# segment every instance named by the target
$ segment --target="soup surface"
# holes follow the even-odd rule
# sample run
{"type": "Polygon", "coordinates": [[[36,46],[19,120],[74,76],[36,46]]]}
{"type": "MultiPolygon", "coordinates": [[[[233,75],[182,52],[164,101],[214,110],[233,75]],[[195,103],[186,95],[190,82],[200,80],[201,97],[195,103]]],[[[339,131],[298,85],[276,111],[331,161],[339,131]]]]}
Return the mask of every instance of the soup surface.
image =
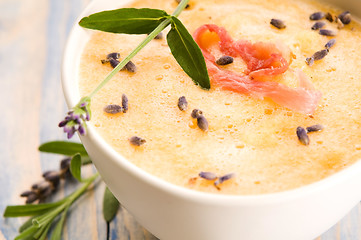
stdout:
{"type": "MultiPolygon", "coordinates": [[[[259,99],[246,95],[221,89],[213,84],[209,91],[201,89],[184,73],[171,54],[165,38],[151,41],[132,61],[138,67],[136,72],[121,71],[97,94],[92,99],[92,124],[106,141],[117,151],[133,163],[151,174],[177,185],[196,190],[220,194],[258,194],[282,191],[302,186],[322,179],[346,167],[361,158],[361,81],[360,77],[361,61],[360,47],[361,37],[361,27],[354,19],[340,30],[336,24],[323,19],[326,24],[325,28],[337,31],[336,42],[326,57],[309,67],[304,60],[323,48],[331,38],[310,29],[315,22],[308,19],[311,14],[318,11],[329,12],[334,16],[344,11],[320,2],[292,0],[288,1],[278,0],[265,1],[251,0],[190,0],[190,7],[183,11],[179,17],[191,33],[204,24],[215,24],[226,29],[232,38],[248,40],[252,42],[282,42],[291,50],[293,58],[288,71],[279,77],[280,83],[293,87],[298,86],[294,71],[300,68],[309,77],[315,88],[323,94],[313,115],[296,112],[277,104],[269,99],[259,99]],[[299,141],[295,131],[298,126],[306,127],[321,123],[325,128],[318,132],[309,133],[310,143],[306,146],[299,141]],[[110,114],[104,112],[104,107],[110,104],[121,104],[122,94],[126,94],[129,100],[129,110],[125,113],[110,114]],[[219,176],[234,172],[234,177],[215,187],[214,180],[207,180],[198,176],[199,172],[211,172],[219,176]],[[208,131],[202,131],[197,125],[197,121],[191,117],[192,109],[201,109],[209,124],[208,131]],[[286,29],[277,29],[269,24],[272,17],[285,21],[286,29]],[[146,140],[145,144],[137,147],[129,143],[131,136],[138,136],[146,140]],[[188,102],[188,110],[180,111],[177,105],[180,96],[185,96],[188,102]]],[[[119,52],[122,59],[144,39],[146,35],[135,35],[113,34],[94,31],[84,50],[80,65],[79,88],[82,96],[89,94],[105,77],[112,69],[111,65],[101,63],[108,53],[119,52]]],[[[178,2],[171,0],[136,0],[129,7],[146,7],[163,9],[170,13],[176,8],[178,2]]],[[[247,66],[241,58],[235,58],[233,63],[222,67],[242,74],[247,66]]]]}

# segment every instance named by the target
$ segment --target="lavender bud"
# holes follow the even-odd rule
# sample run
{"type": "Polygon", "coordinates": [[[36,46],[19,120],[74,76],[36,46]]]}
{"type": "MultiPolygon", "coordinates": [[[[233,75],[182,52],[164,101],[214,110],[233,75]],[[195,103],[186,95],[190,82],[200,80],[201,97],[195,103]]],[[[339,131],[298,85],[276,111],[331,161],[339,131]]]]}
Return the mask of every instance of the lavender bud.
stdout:
{"type": "Polygon", "coordinates": [[[327,29],[320,29],[319,32],[320,35],[329,36],[336,36],[337,34],[337,33],[331,30],[327,29]]]}
{"type": "Polygon", "coordinates": [[[42,193],[41,191],[41,196],[40,194],[39,198],[45,198],[49,196],[50,196],[53,191],[51,188],[49,188],[45,189],[42,193]]]}
{"type": "Polygon", "coordinates": [[[317,22],[310,28],[313,30],[317,30],[323,28],[326,24],[323,22],[317,22]]]}
{"type": "Polygon", "coordinates": [[[45,179],[46,176],[51,174],[53,172],[51,171],[47,171],[42,174],[42,175],[45,179]]]}
{"type": "Polygon", "coordinates": [[[135,64],[131,61],[129,61],[125,66],[124,68],[129,72],[133,72],[132,73],[136,72],[136,68],[135,64]]]}
{"type": "Polygon", "coordinates": [[[213,180],[217,178],[216,174],[211,172],[200,172],[199,175],[199,177],[203,178],[207,180],[213,180]]]}
{"type": "Polygon", "coordinates": [[[31,194],[35,192],[28,190],[26,191],[25,191],[19,195],[22,197],[27,197],[31,194]]]}
{"type": "Polygon", "coordinates": [[[34,192],[32,192],[32,193],[28,195],[26,200],[26,204],[29,204],[35,202],[37,199],[38,201],[38,195],[34,192]]]}
{"type": "Polygon", "coordinates": [[[301,143],[305,145],[309,145],[309,143],[310,141],[306,131],[304,128],[299,126],[298,128],[297,126],[296,133],[298,138],[301,143]]]}
{"type": "Polygon", "coordinates": [[[214,182],[215,187],[216,186],[224,182],[225,181],[226,181],[234,177],[236,175],[233,173],[229,173],[231,174],[227,174],[220,177],[214,182]]]}
{"type": "Polygon", "coordinates": [[[90,98],[86,97],[85,97],[83,98],[82,98],[78,105],[77,105],[70,111],[68,113],[64,120],[59,123],[59,127],[63,127],[64,132],[67,133],[67,137],[70,138],[74,135],[77,130],[82,135],[86,134],[85,133],[86,125],[86,121],[90,120],[90,115],[89,111],[88,106],[90,103],[90,98]]]}
{"type": "Polygon", "coordinates": [[[334,20],[332,14],[328,12],[329,13],[326,13],[325,17],[328,21],[332,23],[334,20]]]}
{"type": "Polygon", "coordinates": [[[78,125],[81,125],[82,121],[82,119],[78,116],[76,116],[73,121],[78,125]]]}
{"type": "Polygon", "coordinates": [[[146,144],[146,140],[141,138],[137,136],[132,136],[129,140],[132,145],[136,146],[140,146],[144,144],[145,142],[146,144]]]}
{"type": "Polygon", "coordinates": [[[118,60],[112,58],[110,59],[109,60],[110,64],[114,69],[120,62],[118,60]]]}
{"type": "Polygon", "coordinates": [[[38,183],[34,183],[31,187],[32,190],[38,190],[38,183]]]}
{"type": "Polygon", "coordinates": [[[107,105],[104,109],[105,112],[111,114],[116,114],[123,111],[123,107],[120,106],[115,104],[109,104],[111,105],[107,105]]]}
{"type": "Polygon", "coordinates": [[[206,131],[208,130],[208,122],[206,118],[202,115],[201,114],[198,118],[197,116],[197,125],[201,130],[206,131]]]}
{"type": "MultiPolygon", "coordinates": [[[[68,139],[72,138],[72,137],[75,133],[76,131],[75,127],[73,127],[67,131],[67,137],[68,139]]],[[[64,129],[65,131],[65,128],[64,129]]]]}
{"type": "Polygon", "coordinates": [[[278,19],[271,19],[270,24],[279,29],[283,29],[287,27],[286,26],[284,22],[282,20],[278,19]]]}
{"type": "Polygon", "coordinates": [[[67,132],[71,131],[71,127],[70,127],[66,125],[63,127],[64,134],[65,133],[69,133],[67,132]]]}
{"type": "Polygon", "coordinates": [[[119,64],[119,61],[117,61],[119,59],[120,55],[119,53],[115,52],[111,53],[109,53],[106,57],[106,59],[101,60],[101,63],[104,64],[108,62],[110,62],[111,66],[114,68],[115,68],[117,64],[116,63],[118,62],[119,64]]]}
{"type": "Polygon", "coordinates": [[[52,190],[55,191],[56,187],[57,189],[60,183],[60,175],[58,179],[53,179],[51,182],[52,186],[52,190]]]}
{"type": "Polygon", "coordinates": [[[68,170],[70,166],[71,158],[66,158],[62,160],[61,159],[60,165],[60,169],[63,170],[68,170]]]}
{"type": "Polygon", "coordinates": [[[86,119],[85,117],[86,121],[88,121],[90,120],[90,115],[88,111],[86,113],[86,119]]]}
{"type": "Polygon", "coordinates": [[[322,12],[316,12],[312,14],[311,14],[309,18],[311,19],[309,20],[319,20],[325,17],[325,14],[322,12]]]}
{"type": "Polygon", "coordinates": [[[328,49],[330,49],[333,45],[334,47],[335,42],[336,44],[336,39],[335,38],[330,40],[326,43],[325,48],[328,49]]]}
{"type": "Polygon", "coordinates": [[[59,181],[60,177],[60,173],[57,171],[48,171],[44,173],[43,176],[46,181],[53,182],[59,181]]]}
{"type": "Polygon", "coordinates": [[[191,114],[192,119],[193,118],[197,118],[204,113],[200,110],[198,109],[193,109],[192,113],[191,114]]]}
{"type": "Polygon", "coordinates": [[[120,58],[120,53],[116,52],[112,52],[114,53],[109,53],[106,58],[109,59],[115,59],[116,60],[120,58]]]}
{"type": "Polygon", "coordinates": [[[122,103],[123,113],[126,113],[127,112],[129,107],[128,104],[128,99],[126,95],[124,94],[122,94],[122,103]]]}
{"type": "Polygon", "coordinates": [[[81,125],[79,125],[78,130],[79,134],[81,135],[85,135],[85,128],[81,125]]]}
{"type": "Polygon", "coordinates": [[[351,15],[349,11],[346,11],[344,12],[339,15],[338,14],[338,18],[342,21],[341,22],[346,25],[350,23],[351,21],[351,15]]]}
{"type": "Polygon", "coordinates": [[[306,128],[307,133],[312,132],[320,131],[324,129],[324,126],[319,124],[315,124],[317,125],[310,126],[306,128]]]}
{"type": "Polygon", "coordinates": [[[58,127],[64,127],[68,122],[68,120],[65,120],[61,121],[58,125],[58,127]]]}
{"type": "Polygon", "coordinates": [[[186,96],[181,96],[178,100],[178,107],[181,111],[185,111],[187,109],[188,103],[185,97],[186,96]]]}
{"type": "Polygon", "coordinates": [[[51,188],[51,186],[49,182],[47,181],[41,181],[41,182],[37,184],[37,186],[36,190],[40,191],[39,192],[39,193],[43,193],[43,192],[47,191],[47,189],[51,188]]]}
{"type": "Polygon", "coordinates": [[[233,57],[229,56],[224,56],[220,57],[217,61],[216,59],[216,64],[221,65],[227,65],[233,63],[234,60],[233,57]]]}
{"type": "Polygon", "coordinates": [[[66,158],[62,160],[61,159],[60,166],[60,176],[61,178],[70,177],[72,176],[70,172],[70,166],[71,158],[66,158]]]}
{"type": "Polygon", "coordinates": [[[325,49],[318,51],[313,54],[313,56],[312,56],[315,61],[317,60],[321,60],[322,59],[328,54],[329,50],[328,49],[325,49]]]}

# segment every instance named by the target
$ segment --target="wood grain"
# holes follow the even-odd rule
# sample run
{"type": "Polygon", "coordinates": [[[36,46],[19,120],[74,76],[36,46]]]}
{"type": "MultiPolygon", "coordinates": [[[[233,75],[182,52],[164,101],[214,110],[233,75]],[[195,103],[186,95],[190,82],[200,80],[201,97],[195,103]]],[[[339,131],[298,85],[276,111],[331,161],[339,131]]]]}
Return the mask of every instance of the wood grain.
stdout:
{"type": "MultiPolygon", "coordinates": [[[[41,179],[41,173],[47,170],[57,169],[61,157],[38,153],[37,148],[39,144],[46,141],[64,139],[63,133],[57,128],[57,124],[67,110],[63,98],[60,81],[60,69],[63,49],[71,27],[80,12],[91,0],[0,0],[0,108],[2,112],[0,119],[0,165],[0,209],[2,213],[8,204],[21,204],[25,201],[18,196],[22,191],[30,188],[31,184],[41,179]]],[[[95,188],[79,200],[72,209],[67,219],[63,239],[106,239],[106,224],[102,217],[102,203],[104,187],[104,183],[98,183],[95,188]]],[[[131,214],[122,208],[110,226],[111,239],[142,239],[153,240],[157,239],[135,221],[131,214]]],[[[318,240],[354,240],[361,239],[361,208],[359,203],[354,209],[336,225],[321,236],[318,240]]],[[[18,228],[26,219],[6,219],[0,217],[0,239],[13,239],[17,234],[18,228]]],[[[79,185],[75,182],[68,182],[64,191],[60,191],[55,198],[59,198],[70,193],[79,185]]],[[[85,171],[89,174],[95,169],[89,168],[85,171]]]]}

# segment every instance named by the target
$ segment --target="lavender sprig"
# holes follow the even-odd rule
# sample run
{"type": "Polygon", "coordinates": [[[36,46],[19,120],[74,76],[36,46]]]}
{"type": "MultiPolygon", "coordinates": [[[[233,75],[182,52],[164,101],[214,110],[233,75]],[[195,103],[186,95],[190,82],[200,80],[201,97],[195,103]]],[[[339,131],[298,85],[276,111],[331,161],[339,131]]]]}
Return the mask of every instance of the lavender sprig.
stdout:
{"type": "Polygon", "coordinates": [[[80,100],[78,104],[70,110],[64,120],[60,122],[58,126],[63,128],[64,132],[67,133],[67,138],[70,139],[77,131],[81,135],[85,135],[87,126],[86,122],[90,120],[91,116],[90,103],[91,100],[90,97],[85,97],[80,100]]]}
{"type": "Polygon", "coordinates": [[[169,25],[172,27],[167,36],[167,41],[172,54],[182,68],[196,84],[205,89],[210,89],[210,82],[204,58],[200,49],[181,21],[177,18],[182,11],[188,4],[189,0],[182,0],[171,16],[162,10],[145,8],[141,9],[130,8],[126,8],[96,13],[82,19],[78,24],[85,28],[98,30],[107,32],[129,34],[148,34],[148,36],[126,57],[114,67],[114,68],[105,78],[88,96],[84,98],[69,112],[67,117],[63,121],[59,123],[59,127],[63,127],[69,139],[77,132],[84,136],[86,129],[86,121],[90,121],[90,99],[118,72],[142,49],[163,30],[169,25]]]}
{"type": "Polygon", "coordinates": [[[34,202],[38,200],[41,202],[57,190],[58,187],[61,179],[65,179],[67,176],[71,176],[70,170],[70,164],[71,158],[64,158],[60,163],[60,170],[58,171],[55,170],[51,171],[47,171],[43,173],[42,177],[44,178],[43,180],[36,183],[31,186],[31,190],[27,190],[21,193],[20,197],[26,197],[26,204],[29,204],[34,202]]]}

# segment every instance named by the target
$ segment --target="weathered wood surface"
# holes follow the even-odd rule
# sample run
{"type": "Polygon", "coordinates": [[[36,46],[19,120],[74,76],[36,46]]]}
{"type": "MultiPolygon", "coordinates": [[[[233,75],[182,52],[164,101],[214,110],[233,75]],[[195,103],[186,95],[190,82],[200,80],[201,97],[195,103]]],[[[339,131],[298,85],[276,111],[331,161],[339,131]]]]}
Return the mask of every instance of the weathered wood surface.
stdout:
{"type": "MultiPolygon", "coordinates": [[[[47,170],[58,169],[60,157],[47,154],[40,154],[37,150],[38,145],[46,141],[64,139],[63,133],[57,128],[57,124],[67,111],[61,90],[60,75],[61,58],[67,36],[77,16],[90,0],[0,0],[0,107],[1,111],[0,124],[0,212],[2,213],[8,204],[21,204],[25,201],[18,195],[24,190],[30,188],[31,184],[41,179],[41,173],[47,170]]],[[[78,201],[67,218],[64,239],[106,239],[106,225],[102,217],[102,203],[104,184],[100,183],[96,188],[78,201]]],[[[359,203],[347,216],[318,239],[325,240],[356,240],[361,239],[361,209],[359,203]]],[[[136,222],[132,216],[122,208],[110,228],[110,239],[157,239],[136,222]]],[[[17,234],[17,229],[26,219],[5,219],[0,216],[0,239],[13,239],[17,234]]],[[[76,187],[76,183],[69,183],[65,191],[58,193],[57,198],[70,193],[76,187]]]]}

